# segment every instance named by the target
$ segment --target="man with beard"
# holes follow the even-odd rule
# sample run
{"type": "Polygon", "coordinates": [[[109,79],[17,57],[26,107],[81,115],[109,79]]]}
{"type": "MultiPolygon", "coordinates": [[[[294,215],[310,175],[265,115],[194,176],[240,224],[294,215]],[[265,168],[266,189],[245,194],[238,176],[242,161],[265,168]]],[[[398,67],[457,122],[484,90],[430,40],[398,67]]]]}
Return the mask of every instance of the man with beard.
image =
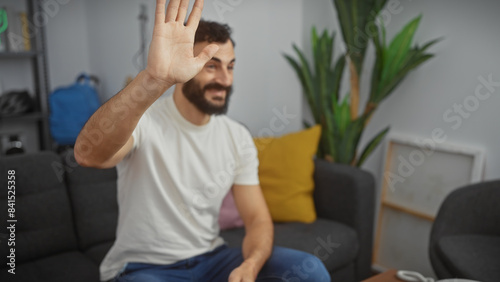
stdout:
{"type": "Polygon", "coordinates": [[[257,280],[274,281],[329,281],[328,273],[320,260],[307,253],[273,246],[273,225],[259,185],[257,152],[249,133],[244,127],[225,116],[232,87],[235,59],[234,46],[229,27],[213,22],[200,21],[203,1],[197,0],[186,24],[184,24],[190,0],[170,0],[165,14],[166,0],[157,0],[155,26],[146,69],[142,72],[124,89],[99,108],[83,128],[75,145],[75,156],[80,165],[101,168],[117,167],[119,215],[116,240],[101,264],[101,281],[109,281],[253,281],[257,280]],[[218,216],[223,199],[231,190],[247,231],[241,248],[229,248],[219,235],[218,216]],[[168,88],[175,85],[173,96],[157,100],[168,88]],[[302,265],[308,265],[307,272],[302,265]]]}

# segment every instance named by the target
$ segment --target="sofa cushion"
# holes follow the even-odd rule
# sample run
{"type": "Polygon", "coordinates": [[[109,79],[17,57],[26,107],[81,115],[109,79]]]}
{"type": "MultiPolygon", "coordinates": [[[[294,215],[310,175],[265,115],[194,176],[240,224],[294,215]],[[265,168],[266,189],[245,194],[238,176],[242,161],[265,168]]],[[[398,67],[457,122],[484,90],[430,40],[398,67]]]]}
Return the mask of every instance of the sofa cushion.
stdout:
{"type": "Polygon", "coordinates": [[[321,133],[321,127],[318,125],[306,130],[292,133],[276,138],[270,137],[254,139],[255,145],[258,151],[259,167],[259,177],[261,188],[272,218],[274,222],[297,222],[312,223],[316,218],[316,213],[313,196],[314,184],[313,176],[314,172],[314,157],[316,154],[321,133]]]}
{"type": "Polygon", "coordinates": [[[235,203],[233,194],[231,189],[226,196],[223,201],[220,209],[218,221],[220,230],[232,229],[231,228],[243,227],[244,225],[242,218],[240,216],[235,203]]]}
{"type": "Polygon", "coordinates": [[[118,214],[117,193],[116,186],[117,174],[115,168],[109,169],[103,169],[85,168],[78,165],[74,159],[73,150],[65,152],[64,156],[68,187],[69,194],[74,213],[74,218],[79,245],[82,250],[86,250],[91,247],[97,244],[114,241],[116,231],[118,214]]]}
{"type": "Polygon", "coordinates": [[[476,235],[455,235],[453,236],[446,236],[440,239],[438,243],[438,252],[447,266],[453,270],[453,273],[458,273],[462,274],[460,278],[472,279],[482,281],[498,281],[500,278],[500,236],[476,235]]]}
{"type": "MultiPolygon", "coordinates": [[[[55,153],[41,153],[0,158],[0,171],[6,174],[0,178],[0,185],[2,189],[0,196],[0,227],[2,233],[6,231],[7,219],[7,170],[15,170],[15,218],[8,218],[17,220],[15,224],[15,248],[16,264],[64,252],[77,250],[77,244],[72,221],[72,212],[70,208],[67,192],[65,187],[63,174],[59,169],[61,165],[61,160],[55,153]]],[[[0,261],[2,269],[6,268],[8,244],[0,244],[1,256],[0,261]]]]}
{"type": "Polygon", "coordinates": [[[33,282],[33,281],[40,282],[80,282],[99,281],[99,270],[97,265],[84,255],[78,252],[68,252],[36,260],[32,262],[16,265],[15,275],[13,275],[4,270],[0,272],[0,281],[33,282]]]}
{"type": "Polygon", "coordinates": [[[96,245],[91,247],[87,250],[85,251],[85,255],[89,257],[92,261],[99,265],[100,265],[105,256],[108,252],[112,246],[114,242],[107,242],[105,243],[98,244],[96,245]]]}
{"type": "MultiPolygon", "coordinates": [[[[343,224],[323,219],[319,219],[312,223],[300,223],[296,222],[290,223],[281,223],[275,224],[275,236],[274,245],[279,246],[286,247],[304,251],[315,255],[322,260],[329,272],[331,272],[352,262],[356,258],[359,248],[357,233],[351,228],[343,224]]],[[[244,228],[239,228],[222,231],[221,234],[230,247],[237,247],[242,245],[242,240],[245,233],[244,228]]]]}

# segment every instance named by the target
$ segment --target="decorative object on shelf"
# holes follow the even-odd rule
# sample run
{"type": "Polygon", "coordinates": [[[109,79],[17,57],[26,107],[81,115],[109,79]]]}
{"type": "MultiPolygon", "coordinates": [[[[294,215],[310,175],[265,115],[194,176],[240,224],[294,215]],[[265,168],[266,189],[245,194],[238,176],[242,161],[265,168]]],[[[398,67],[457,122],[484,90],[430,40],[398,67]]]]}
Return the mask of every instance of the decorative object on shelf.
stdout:
{"type": "Polygon", "coordinates": [[[77,137],[86,122],[91,116],[101,105],[96,89],[92,84],[93,80],[96,84],[100,81],[94,76],[90,76],[86,74],[82,74],[77,78],[75,83],[69,86],[59,88],[49,95],[50,116],[49,118],[51,134],[58,145],[74,145],[77,137]]]}
{"type": "Polygon", "coordinates": [[[31,112],[34,110],[35,104],[33,98],[29,95],[28,91],[13,91],[4,94],[0,96],[0,117],[6,117],[15,116],[31,112]]]}
{"type": "MultiPolygon", "coordinates": [[[[358,153],[359,141],[364,130],[374,112],[380,103],[391,94],[411,70],[434,56],[425,51],[439,40],[434,40],[427,43],[422,47],[417,46],[411,47],[414,36],[421,19],[421,15],[405,25],[388,45],[386,41],[386,31],[383,23],[378,22],[377,18],[379,13],[386,4],[387,0],[376,1],[372,0],[355,1],[347,0],[333,0],[338,16],[344,41],[347,48],[346,53],[342,55],[332,64],[334,53],[335,32],[330,36],[326,30],[320,36],[313,26],[312,33],[313,64],[309,63],[304,53],[295,45],[293,46],[299,61],[288,55],[284,56],[298,75],[313,115],[315,124],[321,124],[323,131],[318,150],[318,157],[334,162],[360,166],[382,141],[389,130],[388,126],[371,139],[362,151],[358,153]],[[373,67],[370,93],[363,112],[359,114],[359,101],[360,77],[362,72],[365,53],[370,40],[374,43],[376,60],[373,67]],[[342,97],[340,93],[342,77],[346,66],[350,74],[350,91],[342,97]]],[[[304,121],[307,128],[312,126],[304,121]]]]}
{"type": "Polygon", "coordinates": [[[6,47],[8,52],[24,52],[31,51],[31,43],[29,25],[27,13],[23,11],[17,11],[10,7],[3,7],[7,23],[7,28],[5,33],[7,41],[6,47]]]}
{"type": "Polygon", "coordinates": [[[9,144],[6,151],[5,150],[5,155],[23,154],[25,151],[22,143],[17,135],[13,135],[9,137],[9,144]]]}
{"type": "Polygon", "coordinates": [[[20,12],[19,15],[20,20],[21,24],[21,30],[22,34],[19,34],[22,36],[23,50],[27,52],[31,51],[31,43],[29,25],[28,17],[26,12],[20,12]]]}
{"type": "Polygon", "coordinates": [[[8,22],[7,13],[5,9],[4,8],[0,8],[0,52],[5,52],[7,49],[7,40],[6,33],[5,33],[8,27],[8,22]]]}

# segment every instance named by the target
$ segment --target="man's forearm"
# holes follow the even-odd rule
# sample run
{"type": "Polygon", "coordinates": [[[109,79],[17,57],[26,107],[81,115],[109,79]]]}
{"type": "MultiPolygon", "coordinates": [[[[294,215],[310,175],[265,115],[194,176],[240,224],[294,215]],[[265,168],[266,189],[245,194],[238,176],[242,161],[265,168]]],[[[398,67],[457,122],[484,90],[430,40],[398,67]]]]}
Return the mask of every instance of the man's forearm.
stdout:
{"type": "Polygon", "coordinates": [[[171,85],[156,80],[145,71],[143,71],[125,88],[99,108],[91,117],[84,126],[77,139],[75,146],[75,156],[78,162],[87,166],[97,166],[112,157],[127,142],[141,117],[144,113],[171,85]]]}
{"type": "Polygon", "coordinates": [[[255,275],[256,276],[267,260],[270,257],[272,250],[274,234],[274,228],[271,221],[256,221],[249,226],[246,230],[246,235],[243,241],[242,251],[244,259],[244,263],[248,263],[253,264],[256,272],[255,275]]]}

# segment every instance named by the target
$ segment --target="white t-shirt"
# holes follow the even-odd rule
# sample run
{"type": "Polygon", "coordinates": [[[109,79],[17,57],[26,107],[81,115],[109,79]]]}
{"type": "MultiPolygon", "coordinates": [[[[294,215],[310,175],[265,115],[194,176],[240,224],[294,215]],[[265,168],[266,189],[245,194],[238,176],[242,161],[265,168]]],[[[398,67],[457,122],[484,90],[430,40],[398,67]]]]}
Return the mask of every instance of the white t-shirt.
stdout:
{"type": "Polygon", "coordinates": [[[259,185],[257,151],[250,134],[242,125],[225,116],[211,116],[209,123],[202,126],[196,126],[185,119],[177,109],[172,96],[159,100],[146,111],[133,133],[134,147],[124,160],[117,165],[119,214],[116,240],[101,264],[101,280],[111,280],[129,262],[160,264],[169,264],[210,251],[223,244],[223,240],[219,235],[218,216],[223,199],[233,185],[259,185]]]}

